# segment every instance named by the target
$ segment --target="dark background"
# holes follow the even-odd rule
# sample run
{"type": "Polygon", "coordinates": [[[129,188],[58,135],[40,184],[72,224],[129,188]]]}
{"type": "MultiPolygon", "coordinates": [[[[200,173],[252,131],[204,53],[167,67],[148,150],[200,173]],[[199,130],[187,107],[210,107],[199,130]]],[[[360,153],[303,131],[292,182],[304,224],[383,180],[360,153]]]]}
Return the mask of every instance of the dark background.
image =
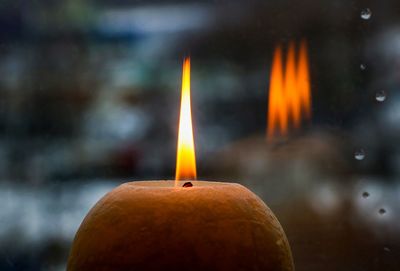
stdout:
{"type": "Polygon", "coordinates": [[[154,179],[172,179],[174,175],[182,59],[186,55],[192,55],[192,103],[199,178],[243,183],[258,194],[275,212],[286,232],[292,248],[297,270],[400,270],[400,145],[400,2],[393,0],[380,1],[318,0],[290,1],[286,0],[256,1],[97,1],[69,0],[23,1],[0,1],[0,270],[64,270],[73,237],[85,214],[98,199],[118,184],[131,180],[154,179]],[[308,42],[312,91],[312,121],[287,137],[268,144],[265,139],[269,77],[274,46],[305,38],[308,42]],[[360,18],[366,7],[373,13],[369,19],[360,18]],[[366,156],[361,161],[353,157],[361,148],[366,156]],[[383,92],[387,96],[384,102],[377,102],[376,94],[383,92]]]}

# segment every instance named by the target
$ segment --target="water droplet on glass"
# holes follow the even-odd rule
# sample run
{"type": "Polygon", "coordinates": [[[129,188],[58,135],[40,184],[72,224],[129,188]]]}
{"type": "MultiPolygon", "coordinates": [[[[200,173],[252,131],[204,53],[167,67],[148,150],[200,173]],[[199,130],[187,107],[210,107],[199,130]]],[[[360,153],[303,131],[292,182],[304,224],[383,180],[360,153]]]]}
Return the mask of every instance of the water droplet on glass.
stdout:
{"type": "Polygon", "coordinates": [[[362,70],[366,70],[366,65],[364,64],[360,64],[360,69],[362,70]]]}
{"type": "Polygon", "coordinates": [[[355,151],[354,156],[355,159],[360,161],[364,159],[366,155],[364,149],[359,149],[355,151]]]}
{"type": "Polygon", "coordinates": [[[386,210],[382,208],[380,209],[379,210],[379,214],[383,215],[384,214],[386,213],[386,210]]]}
{"type": "Polygon", "coordinates": [[[372,13],[370,9],[368,8],[364,8],[361,12],[361,18],[365,20],[367,20],[371,18],[372,13]]]}
{"type": "Polygon", "coordinates": [[[381,90],[377,92],[375,96],[375,97],[378,102],[382,102],[385,101],[387,96],[385,91],[381,90]]]}
{"type": "Polygon", "coordinates": [[[367,198],[371,195],[367,192],[363,192],[362,195],[363,198],[367,198]]]}

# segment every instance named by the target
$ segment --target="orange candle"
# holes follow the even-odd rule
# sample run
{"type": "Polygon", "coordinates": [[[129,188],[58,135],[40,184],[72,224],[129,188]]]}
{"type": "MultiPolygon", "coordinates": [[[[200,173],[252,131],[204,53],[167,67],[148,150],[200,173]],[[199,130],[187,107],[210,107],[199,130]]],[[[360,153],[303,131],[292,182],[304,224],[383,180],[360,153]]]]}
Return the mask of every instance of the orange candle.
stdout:
{"type": "Polygon", "coordinates": [[[261,199],[240,184],[202,181],[193,181],[196,177],[195,156],[190,105],[190,62],[185,58],[182,87],[181,111],[179,125],[176,181],[146,181],[125,183],[105,195],[91,210],[82,223],[75,237],[70,254],[67,267],[67,271],[80,271],[99,270],[106,271],[155,270],[230,271],[240,270],[285,271],[295,270],[288,241],[280,224],[272,212],[261,199]],[[189,183],[186,179],[193,179],[189,183]]]}
{"type": "Polygon", "coordinates": [[[182,187],[182,181],[177,188],[172,181],[150,181],[146,182],[130,182],[116,188],[99,201],[86,217],[76,235],[69,259],[68,270],[108,270],[214,270],[294,270],[289,245],[282,228],[270,209],[253,193],[239,184],[215,182],[192,181],[193,187],[182,187]]]}

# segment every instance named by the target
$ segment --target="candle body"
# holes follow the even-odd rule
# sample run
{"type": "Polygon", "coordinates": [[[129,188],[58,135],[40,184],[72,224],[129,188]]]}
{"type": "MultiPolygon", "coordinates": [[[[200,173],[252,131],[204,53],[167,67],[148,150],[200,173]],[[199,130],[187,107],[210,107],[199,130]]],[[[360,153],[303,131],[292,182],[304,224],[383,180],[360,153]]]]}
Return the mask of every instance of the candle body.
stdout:
{"type": "Polygon", "coordinates": [[[255,194],[239,184],[193,181],[193,187],[174,187],[173,181],[152,181],[148,182],[132,182],[121,185],[104,196],[92,209],[81,224],[73,243],[67,267],[68,271],[98,270],[109,271],[122,270],[126,271],[133,270],[206,270],[210,271],[225,270],[258,270],[267,271],[294,270],[293,262],[289,245],[283,230],[273,213],[255,194]]]}

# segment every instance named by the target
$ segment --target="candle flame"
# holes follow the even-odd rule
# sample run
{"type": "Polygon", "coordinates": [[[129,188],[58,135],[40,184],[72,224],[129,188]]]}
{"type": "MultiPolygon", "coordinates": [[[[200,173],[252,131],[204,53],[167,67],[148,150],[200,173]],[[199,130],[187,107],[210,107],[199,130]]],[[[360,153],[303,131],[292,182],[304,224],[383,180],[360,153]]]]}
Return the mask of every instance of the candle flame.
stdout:
{"type": "Polygon", "coordinates": [[[294,129],[299,129],[303,120],[311,120],[311,91],[309,79],[309,68],[306,41],[301,41],[296,64],[296,57],[295,44],[290,42],[287,50],[285,66],[283,68],[282,49],[280,45],[276,46],[274,53],[270,78],[270,83],[268,109],[267,139],[272,139],[276,134],[283,135],[287,135],[290,123],[294,129]]]}
{"type": "Polygon", "coordinates": [[[178,138],[177,149],[176,172],[175,182],[176,186],[179,180],[190,179],[196,179],[196,169],[195,148],[194,144],[192,123],[191,110],[190,83],[190,58],[184,58],[182,77],[181,102],[179,122],[178,138]]]}

